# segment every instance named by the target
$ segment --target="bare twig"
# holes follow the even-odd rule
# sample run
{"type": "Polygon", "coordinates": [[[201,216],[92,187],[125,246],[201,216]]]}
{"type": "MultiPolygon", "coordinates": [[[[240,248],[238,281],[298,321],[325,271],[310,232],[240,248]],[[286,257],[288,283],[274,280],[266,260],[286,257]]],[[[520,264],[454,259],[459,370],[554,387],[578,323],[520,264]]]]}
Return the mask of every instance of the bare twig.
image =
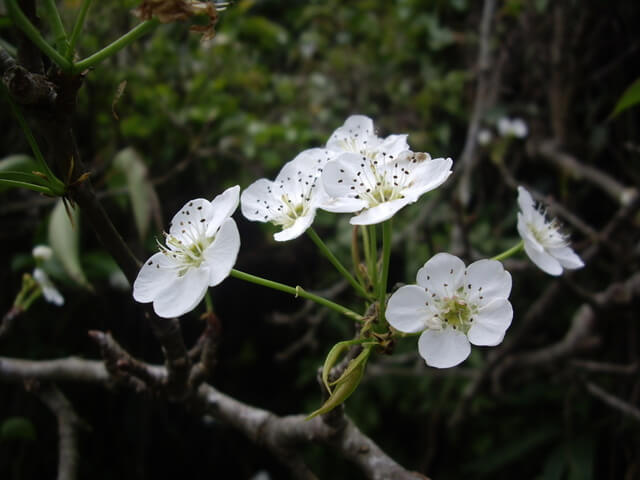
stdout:
{"type": "Polygon", "coordinates": [[[48,386],[36,389],[36,393],[42,401],[56,416],[58,423],[59,446],[58,444],[59,458],[57,480],[75,480],[77,477],[77,473],[79,457],[77,433],[77,429],[81,422],[67,398],[64,395],[55,385],[48,385],[48,386]]]}
{"type": "Polygon", "coordinates": [[[585,385],[588,392],[612,408],[619,411],[625,415],[630,417],[637,421],[640,421],[640,409],[605,391],[594,383],[586,381],[585,385]]]}
{"type": "Polygon", "coordinates": [[[528,144],[527,147],[534,155],[536,154],[555,166],[562,169],[571,175],[575,179],[579,180],[584,179],[599,188],[622,206],[630,205],[638,196],[638,190],[634,187],[627,187],[606,173],[592,166],[581,163],[574,157],[565,152],[561,151],[557,143],[552,140],[545,140],[543,141],[528,144]]]}
{"type": "Polygon", "coordinates": [[[484,0],[479,32],[479,46],[477,70],[478,74],[474,103],[463,150],[458,161],[458,169],[462,169],[462,172],[456,195],[463,207],[467,206],[471,196],[470,187],[471,173],[473,169],[477,138],[480,123],[489,105],[488,99],[490,86],[489,81],[489,76],[491,72],[491,51],[490,47],[491,23],[495,10],[495,0],[484,0]]]}

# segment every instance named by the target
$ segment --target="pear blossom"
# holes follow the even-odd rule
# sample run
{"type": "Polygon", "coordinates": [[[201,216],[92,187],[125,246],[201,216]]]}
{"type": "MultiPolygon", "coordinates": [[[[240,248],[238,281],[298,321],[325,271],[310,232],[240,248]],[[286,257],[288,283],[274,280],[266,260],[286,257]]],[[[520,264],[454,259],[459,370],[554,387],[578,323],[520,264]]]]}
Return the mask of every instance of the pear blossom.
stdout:
{"type": "Polygon", "coordinates": [[[361,212],[349,220],[352,225],[367,225],[380,223],[390,218],[405,205],[415,202],[423,194],[441,185],[451,173],[452,159],[431,159],[430,154],[412,152],[406,141],[407,135],[391,135],[383,139],[375,134],[372,119],[362,115],[353,115],[348,118],[343,125],[334,132],[327,143],[327,148],[339,154],[336,158],[328,162],[322,175],[322,183],[330,199],[320,208],[332,212],[361,212]]]}
{"type": "Polygon", "coordinates": [[[582,259],[573,251],[569,245],[568,237],[561,232],[558,223],[555,219],[548,220],[543,210],[536,208],[536,204],[528,191],[520,185],[518,191],[518,201],[521,212],[518,213],[517,229],[524,243],[524,250],[533,263],[546,273],[555,276],[561,275],[564,269],[578,269],[584,266],[582,259]]]}
{"type": "Polygon", "coordinates": [[[477,134],[477,143],[483,146],[489,145],[493,138],[493,136],[491,130],[484,128],[480,130],[479,130],[477,134]]]}
{"type": "Polygon", "coordinates": [[[452,160],[448,158],[431,159],[429,154],[404,151],[396,155],[382,151],[380,155],[360,155],[353,153],[343,153],[334,160],[328,162],[322,176],[324,188],[332,200],[321,207],[330,212],[361,212],[349,220],[352,225],[367,225],[376,224],[389,219],[399,210],[408,204],[416,202],[421,195],[440,186],[451,173],[452,160]]]}
{"type": "Polygon", "coordinates": [[[43,296],[45,300],[57,306],[61,306],[64,305],[64,298],[52,282],[47,274],[43,269],[36,267],[33,272],[32,276],[40,288],[43,296]]]}
{"type": "Polygon", "coordinates": [[[283,229],[273,235],[276,241],[286,241],[296,238],[305,232],[313,222],[318,206],[326,202],[327,198],[319,179],[325,165],[336,154],[326,149],[314,148],[302,152],[289,162],[284,165],[274,181],[266,179],[259,179],[242,192],[241,199],[241,211],[246,218],[253,221],[269,222],[283,229]]]}
{"type": "Polygon", "coordinates": [[[513,313],[512,307],[508,299],[512,286],[511,276],[498,261],[485,259],[477,261],[466,267],[462,260],[448,253],[439,253],[430,259],[417,273],[417,285],[402,286],[389,299],[386,311],[386,317],[390,325],[398,331],[408,333],[421,333],[418,342],[418,351],[428,365],[439,368],[453,367],[465,360],[470,353],[470,344],[481,346],[495,346],[502,342],[506,331],[511,324],[513,313]]]}
{"type": "Polygon", "coordinates": [[[388,156],[394,156],[399,154],[404,151],[410,150],[406,140],[408,135],[404,134],[400,135],[390,135],[384,139],[379,137],[375,133],[372,119],[363,115],[353,115],[348,117],[344,124],[333,132],[326,145],[327,149],[340,153],[353,153],[358,155],[362,155],[373,160],[383,155],[388,156]]]}
{"type": "Polygon", "coordinates": [[[53,254],[52,248],[46,245],[36,245],[32,251],[33,258],[37,261],[46,261],[52,258],[53,254]]]}
{"type": "Polygon", "coordinates": [[[142,267],[133,285],[133,296],[136,301],[143,303],[153,302],[153,309],[158,316],[168,318],[182,315],[194,309],[204,297],[208,287],[218,285],[228,276],[235,263],[240,245],[239,233],[235,222],[231,217],[239,203],[239,185],[226,190],[210,202],[200,198],[187,202],[172,219],[169,232],[165,234],[165,245],[158,243],[160,251],[149,258],[142,267]]]}
{"type": "Polygon", "coordinates": [[[528,132],[528,128],[526,124],[523,119],[519,118],[515,118],[511,119],[506,117],[503,117],[498,120],[497,128],[501,136],[506,137],[510,136],[518,138],[523,138],[527,136],[528,132]]]}

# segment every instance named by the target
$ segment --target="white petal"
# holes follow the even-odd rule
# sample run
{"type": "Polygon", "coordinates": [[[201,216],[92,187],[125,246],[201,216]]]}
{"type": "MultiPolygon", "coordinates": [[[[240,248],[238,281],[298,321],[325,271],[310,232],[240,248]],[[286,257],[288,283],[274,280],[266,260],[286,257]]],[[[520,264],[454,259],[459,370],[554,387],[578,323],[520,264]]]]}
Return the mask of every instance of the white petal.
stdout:
{"type": "Polygon", "coordinates": [[[525,241],[524,246],[525,252],[533,263],[546,273],[555,276],[562,275],[563,269],[558,260],[557,260],[545,251],[539,251],[532,247],[529,242],[525,241]]]}
{"type": "Polygon", "coordinates": [[[236,223],[232,218],[228,218],[221,226],[213,242],[203,253],[206,265],[209,270],[208,286],[214,286],[220,283],[228,276],[236,261],[240,246],[240,238],[236,223]]]}
{"type": "Polygon", "coordinates": [[[350,220],[350,224],[355,225],[368,225],[377,224],[385,221],[392,217],[394,214],[406,205],[413,202],[410,199],[406,198],[385,202],[370,208],[366,209],[358,215],[351,218],[350,220]]]}
{"type": "Polygon", "coordinates": [[[64,298],[58,290],[57,290],[52,284],[48,286],[42,287],[42,293],[46,301],[55,305],[60,306],[64,305],[64,298]]]}
{"type": "Polygon", "coordinates": [[[565,268],[570,269],[578,269],[584,267],[584,263],[582,260],[570,247],[567,246],[565,247],[549,249],[549,253],[558,260],[561,265],[565,268]]]}
{"type": "Polygon", "coordinates": [[[321,180],[326,192],[331,197],[336,198],[352,197],[357,193],[352,179],[357,178],[357,174],[360,169],[361,157],[350,153],[346,153],[339,156],[325,165],[321,180]]]}
{"type": "Polygon", "coordinates": [[[335,213],[350,213],[355,212],[367,207],[367,202],[363,200],[346,197],[340,198],[329,198],[317,207],[324,210],[335,213]]]}
{"type": "Polygon", "coordinates": [[[423,194],[436,188],[446,181],[451,173],[452,160],[449,158],[437,158],[439,159],[426,160],[414,167],[410,174],[410,179],[413,184],[402,192],[407,196],[411,196],[414,200],[423,194]]]}
{"type": "Polygon", "coordinates": [[[457,365],[466,359],[470,352],[470,344],[465,334],[460,331],[449,328],[440,331],[434,330],[427,330],[422,333],[418,342],[419,353],[425,360],[428,365],[438,368],[449,368],[457,365]]]}
{"type": "Polygon", "coordinates": [[[206,225],[213,214],[210,202],[205,199],[199,198],[187,202],[174,216],[171,220],[169,234],[186,243],[192,242],[184,236],[191,229],[205,230],[202,225],[206,225]]]}
{"type": "Polygon", "coordinates": [[[386,159],[390,156],[396,157],[404,151],[411,150],[406,140],[408,135],[403,134],[401,135],[391,135],[387,136],[377,148],[378,151],[386,153],[386,159]]]}
{"type": "Polygon", "coordinates": [[[240,198],[241,207],[241,211],[247,220],[265,222],[271,220],[279,204],[274,198],[271,192],[275,187],[274,182],[264,178],[256,181],[243,191],[240,198]]]}
{"type": "Polygon", "coordinates": [[[159,317],[168,318],[177,317],[186,314],[195,308],[203,298],[208,288],[209,272],[208,268],[190,268],[182,277],[175,277],[173,281],[154,299],[153,306],[155,312],[159,317]]]}
{"type": "Polygon", "coordinates": [[[517,229],[521,238],[525,241],[524,242],[529,244],[530,248],[534,249],[541,252],[545,249],[538,241],[533,234],[523,214],[518,213],[517,218],[517,229]]]}
{"type": "Polygon", "coordinates": [[[473,263],[467,267],[466,274],[464,281],[464,288],[469,298],[480,305],[486,304],[497,298],[508,298],[511,291],[512,283],[511,275],[505,270],[501,262],[495,260],[483,259],[473,263]]]}
{"type": "Polygon", "coordinates": [[[177,271],[169,258],[165,255],[161,253],[156,253],[145,262],[137,276],[133,286],[133,296],[136,301],[142,303],[152,302],[164,289],[174,281],[177,276],[177,271]]]}
{"type": "Polygon", "coordinates": [[[417,272],[417,283],[421,286],[427,289],[429,293],[434,293],[440,297],[447,297],[457,290],[464,280],[465,265],[463,261],[456,256],[446,253],[438,253],[426,262],[424,266],[417,272]]]}
{"type": "Polygon", "coordinates": [[[239,201],[240,187],[237,185],[227,189],[221,194],[215,197],[211,202],[211,214],[208,220],[208,223],[206,235],[209,237],[213,236],[227,218],[228,218],[234,213],[238,206],[239,201]]]}
{"type": "Polygon", "coordinates": [[[424,289],[415,285],[408,285],[402,287],[392,294],[388,302],[386,309],[386,318],[391,326],[397,330],[407,333],[415,333],[424,330],[426,326],[425,319],[431,317],[431,313],[427,307],[428,297],[424,289]]]}
{"type": "Polygon", "coordinates": [[[297,218],[293,225],[278,232],[274,234],[274,239],[277,241],[286,241],[294,239],[298,237],[304,233],[309,227],[312,223],[315,217],[315,209],[310,211],[307,215],[297,218]]]}
{"type": "Polygon", "coordinates": [[[521,210],[525,216],[525,218],[529,218],[529,213],[536,210],[535,205],[536,205],[533,199],[528,191],[522,186],[518,186],[518,203],[521,210]]]}
{"type": "Polygon", "coordinates": [[[374,136],[374,132],[373,121],[368,117],[361,115],[353,115],[348,118],[343,125],[334,131],[327,143],[327,148],[332,150],[341,151],[353,151],[346,146],[354,143],[356,143],[358,150],[364,147],[363,141],[369,137],[374,136]]]}
{"type": "Polygon", "coordinates": [[[513,315],[513,310],[509,301],[504,299],[496,299],[480,309],[478,313],[473,317],[473,323],[467,334],[470,342],[475,345],[482,346],[494,346],[502,342],[505,333],[511,323],[513,315]]]}

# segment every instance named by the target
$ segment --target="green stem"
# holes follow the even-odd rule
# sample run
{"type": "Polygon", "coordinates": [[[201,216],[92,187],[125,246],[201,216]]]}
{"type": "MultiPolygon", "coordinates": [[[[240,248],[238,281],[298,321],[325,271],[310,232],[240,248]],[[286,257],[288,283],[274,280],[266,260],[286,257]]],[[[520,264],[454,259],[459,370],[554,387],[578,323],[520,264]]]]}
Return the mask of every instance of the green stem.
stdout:
{"type": "Polygon", "coordinates": [[[49,186],[46,193],[52,193],[55,195],[59,196],[64,194],[66,189],[64,183],[59,180],[53,173],[46,162],[32,133],[18,106],[13,101],[10,95],[2,83],[2,89],[5,94],[11,110],[14,116],[18,122],[25,136],[40,167],[49,180],[49,186]]]}
{"type": "Polygon", "coordinates": [[[369,261],[370,261],[369,269],[369,273],[373,287],[374,293],[378,295],[379,289],[379,284],[377,263],[378,259],[376,225],[370,225],[365,227],[369,232],[369,239],[370,243],[369,247],[370,255],[369,261]]]}
{"type": "Polygon", "coordinates": [[[370,244],[368,230],[368,226],[362,226],[361,230],[363,238],[363,246],[365,261],[367,268],[367,274],[371,283],[371,259],[370,244]]]}
{"type": "Polygon", "coordinates": [[[380,322],[384,324],[385,320],[385,305],[390,258],[392,235],[392,219],[389,219],[382,224],[383,236],[383,246],[382,267],[382,271],[380,279],[379,292],[379,310],[380,314],[379,318],[380,322]]]}
{"type": "Polygon", "coordinates": [[[208,313],[213,313],[214,309],[213,308],[213,302],[209,291],[208,289],[205,295],[205,299],[206,311],[208,313]]]}
{"type": "Polygon", "coordinates": [[[312,228],[307,229],[308,235],[316,245],[321,252],[332,264],[347,280],[359,294],[365,298],[369,298],[368,294],[351,274],[340,262],[328,248],[326,245],[312,228]]]}
{"type": "Polygon", "coordinates": [[[69,41],[69,45],[68,49],[66,53],[67,58],[71,59],[73,55],[75,48],[76,43],[85,21],[87,13],[92,2],[92,0],[83,0],[83,3],[79,12],[76,18],[69,41]]]}
{"type": "Polygon", "coordinates": [[[39,31],[24,14],[16,2],[16,0],[6,0],[5,4],[8,12],[11,16],[15,25],[45,54],[63,70],[67,72],[72,69],[72,63],[63,56],[43,38],[39,31]]]}
{"type": "Polygon", "coordinates": [[[66,52],[68,49],[67,35],[56,5],[55,0],[44,0],[44,14],[55,37],[55,44],[58,51],[66,52]]]}
{"type": "Polygon", "coordinates": [[[125,34],[107,46],[90,56],[78,62],[74,63],[73,68],[74,72],[81,72],[96,65],[105,59],[113,55],[120,50],[124,48],[142,36],[149,32],[158,25],[159,21],[152,19],[141,23],[125,34]]]}
{"type": "Polygon", "coordinates": [[[39,287],[34,291],[23,301],[21,306],[24,311],[28,310],[34,301],[39,298],[42,294],[42,289],[39,287]]]}
{"type": "Polygon", "coordinates": [[[295,288],[281,283],[265,279],[233,269],[232,268],[230,275],[235,278],[291,294],[297,297],[299,296],[305,298],[332,309],[352,319],[359,321],[363,321],[363,317],[355,312],[329,300],[306,291],[298,286],[295,288]]]}
{"type": "Polygon", "coordinates": [[[492,260],[502,260],[511,256],[523,249],[524,245],[524,241],[522,239],[519,243],[502,253],[493,257],[492,256],[492,260]]]}

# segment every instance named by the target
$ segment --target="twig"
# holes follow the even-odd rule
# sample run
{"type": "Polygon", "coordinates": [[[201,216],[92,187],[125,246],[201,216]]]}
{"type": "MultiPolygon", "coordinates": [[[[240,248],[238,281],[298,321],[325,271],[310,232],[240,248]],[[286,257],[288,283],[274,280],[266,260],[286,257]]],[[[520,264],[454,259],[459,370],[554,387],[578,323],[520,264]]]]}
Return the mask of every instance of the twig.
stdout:
{"type": "Polygon", "coordinates": [[[77,474],[79,457],[77,433],[77,427],[82,423],[70,403],[61,391],[54,384],[43,388],[37,388],[35,392],[45,405],[55,414],[58,424],[59,446],[58,444],[59,458],[57,480],[76,480],[77,474]]]}
{"type": "Polygon", "coordinates": [[[638,190],[633,187],[626,187],[608,174],[592,166],[581,163],[574,157],[567,153],[561,151],[556,143],[552,140],[546,140],[526,145],[533,154],[537,154],[555,166],[564,170],[574,178],[579,180],[583,179],[598,187],[616,201],[622,206],[630,205],[638,196],[638,190]]]}
{"type": "Polygon", "coordinates": [[[637,421],[640,421],[640,409],[605,391],[595,384],[587,381],[585,384],[587,391],[597,398],[599,399],[609,406],[632,418],[637,421]]]}
{"type": "Polygon", "coordinates": [[[471,198],[470,185],[471,175],[474,165],[474,159],[477,142],[477,135],[481,120],[489,105],[488,99],[489,87],[489,75],[491,71],[490,39],[491,31],[491,23],[495,9],[495,0],[484,0],[479,32],[478,75],[475,98],[464,146],[458,161],[458,169],[462,169],[462,172],[456,195],[463,207],[467,206],[471,198]]]}

